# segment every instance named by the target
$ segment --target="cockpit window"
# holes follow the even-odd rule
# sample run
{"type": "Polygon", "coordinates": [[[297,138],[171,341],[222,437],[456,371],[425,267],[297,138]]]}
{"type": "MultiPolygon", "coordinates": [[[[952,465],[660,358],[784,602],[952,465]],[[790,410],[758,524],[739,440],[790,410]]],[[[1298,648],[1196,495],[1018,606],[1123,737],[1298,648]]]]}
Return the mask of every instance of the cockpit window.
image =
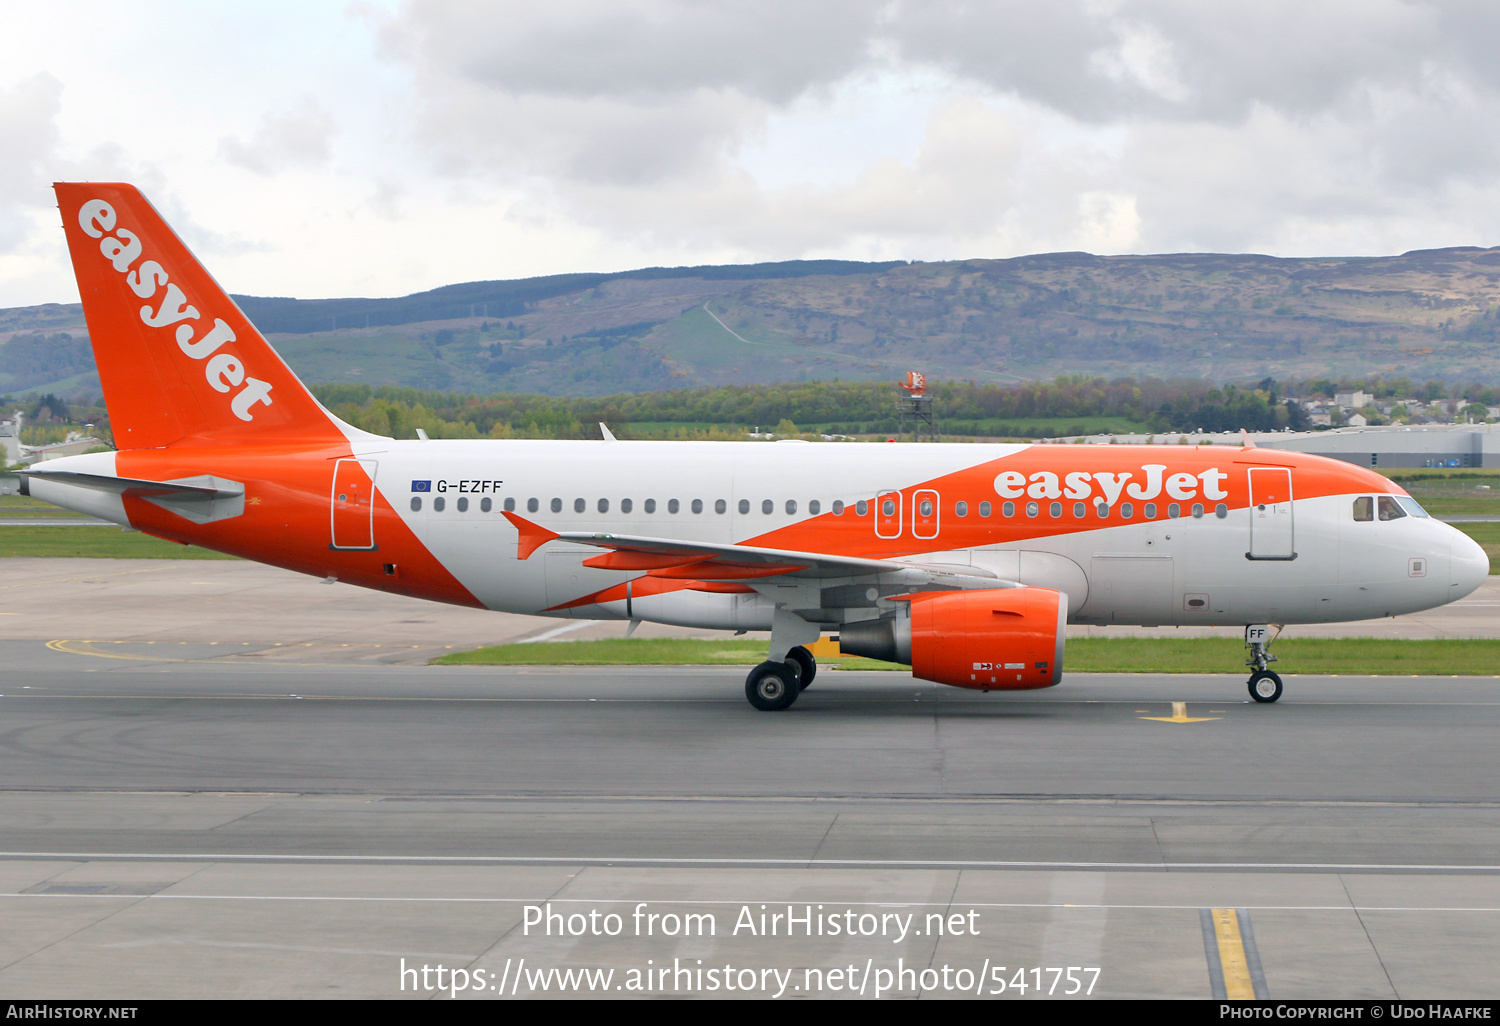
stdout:
{"type": "Polygon", "coordinates": [[[1353,519],[1358,522],[1364,522],[1373,521],[1373,498],[1369,496],[1358,496],[1353,501],[1353,519]]]}
{"type": "Polygon", "coordinates": [[[1378,519],[1383,522],[1398,519],[1407,516],[1406,512],[1398,504],[1394,496],[1378,496],[1378,519]]]}
{"type": "Polygon", "coordinates": [[[1413,517],[1426,518],[1430,516],[1419,504],[1416,500],[1408,496],[1398,496],[1394,498],[1406,512],[1413,517]]]}

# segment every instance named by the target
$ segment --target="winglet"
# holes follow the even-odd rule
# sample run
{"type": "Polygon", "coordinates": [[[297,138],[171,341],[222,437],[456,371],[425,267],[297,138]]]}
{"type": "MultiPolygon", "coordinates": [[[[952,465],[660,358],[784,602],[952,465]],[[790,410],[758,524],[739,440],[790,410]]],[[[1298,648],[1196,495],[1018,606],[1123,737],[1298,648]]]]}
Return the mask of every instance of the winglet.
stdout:
{"type": "Polygon", "coordinates": [[[1249,436],[1245,428],[1241,428],[1242,446],[1247,449],[1252,449],[1257,447],[1254,441],[1249,436]]]}
{"type": "Polygon", "coordinates": [[[502,513],[519,531],[517,551],[517,559],[523,561],[528,559],[539,547],[561,536],[510,511],[506,511],[502,513]]]}

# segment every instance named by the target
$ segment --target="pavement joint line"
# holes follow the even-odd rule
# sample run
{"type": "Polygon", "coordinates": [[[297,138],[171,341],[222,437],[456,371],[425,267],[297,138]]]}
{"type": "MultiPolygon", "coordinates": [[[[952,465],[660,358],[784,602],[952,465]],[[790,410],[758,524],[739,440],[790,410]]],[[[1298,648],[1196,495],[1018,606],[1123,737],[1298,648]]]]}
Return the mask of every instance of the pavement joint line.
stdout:
{"type": "Polygon", "coordinates": [[[575,792],[544,792],[495,795],[395,795],[350,791],[228,791],[221,789],[194,791],[175,789],[151,790],[82,790],[65,787],[0,789],[0,799],[18,796],[131,796],[161,798],[292,799],[355,801],[372,804],[388,802],[435,803],[580,803],[849,804],[878,803],[890,804],[1049,805],[1205,807],[1235,808],[1262,807],[1373,809],[1398,808],[1489,809],[1500,807],[1500,802],[1487,799],[1392,799],[1382,798],[1308,799],[1150,795],[1011,795],[999,794],[937,795],[892,793],[724,795],[642,794],[610,794],[575,792]]]}
{"type": "Polygon", "coordinates": [[[1096,862],[1053,860],[826,859],[733,857],[419,855],[240,853],[153,853],[0,852],[0,860],[135,861],[270,863],[301,862],[411,864],[417,863],[500,865],[543,864],[677,866],[757,866],[819,868],[868,867],[1039,869],[1199,870],[1320,871],[1455,872],[1500,873],[1500,865],[1347,863],[1189,862],[1096,862]]]}
{"type": "MultiPolygon", "coordinates": [[[[12,899],[235,901],[281,901],[460,904],[529,904],[539,902],[601,905],[635,903],[637,896],[572,898],[568,897],[504,897],[464,896],[213,894],[177,894],[162,892],[148,894],[62,893],[0,893],[0,901],[12,899]]],[[[949,907],[949,901],[916,902],[896,900],[824,899],[772,897],[763,896],[755,898],[714,899],[672,898],[666,904],[697,906],[734,906],[746,904],[814,904],[888,908],[930,908],[949,907]]],[[[1431,906],[1277,905],[1241,905],[1237,911],[1346,913],[1350,912],[1473,913],[1500,914],[1500,908],[1431,906]]],[[[963,901],[964,907],[1005,910],[1066,909],[1085,911],[1166,911],[1202,910],[1199,905],[1166,903],[1150,904],[1129,903],[1109,904],[997,902],[963,901]]]]}
{"type": "MultiPolygon", "coordinates": [[[[67,700],[129,701],[173,699],[178,701],[309,700],[336,702],[526,703],[639,705],[668,704],[743,704],[743,700],[734,697],[646,698],[475,695],[470,696],[332,695],[303,695],[248,693],[214,695],[166,691],[150,694],[88,693],[45,693],[34,691],[28,694],[0,693],[0,698],[67,700]]],[[[1500,702],[1374,702],[1358,700],[1339,702],[1293,700],[1282,707],[1331,708],[1487,708],[1500,706],[1500,702]]],[[[1139,701],[1046,699],[1034,700],[1017,699],[989,706],[990,711],[1003,711],[1023,704],[1059,707],[1085,705],[1135,705],[1139,701]]],[[[909,704],[906,697],[871,697],[862,695],[850,698],[842,704],[862,707],[909,704]]],[[[331,667],[365,669],[374,664],[276,662],[272,665],[283,667],[331,667]]],[[[927,706],[982,703],[984,699],[955,696],[950,700],[935,698],[926,702],[927,706]]],[[[150,662],[195,662],[224,664],[217,660],[183,660],[161,659],[150,662]]],[[[825,708],[835,704],[823,698],[831,692],[823,691],[816,699],[825,708]]],[[[1193,721],[1168,719],[1167,723],[1193,721]]],[[[1138,719],[1156,719],[1152,717],[1134,717],[1138,719]]],[[[1246,701],[1241,708],[1250,709],[1246,701]]]]}

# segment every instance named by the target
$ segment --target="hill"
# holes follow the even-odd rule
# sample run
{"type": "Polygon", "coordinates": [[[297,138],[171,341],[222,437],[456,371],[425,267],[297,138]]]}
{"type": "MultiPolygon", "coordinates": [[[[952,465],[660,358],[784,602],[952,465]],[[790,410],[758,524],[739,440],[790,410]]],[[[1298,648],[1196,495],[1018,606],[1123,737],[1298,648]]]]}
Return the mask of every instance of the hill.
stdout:
{"type": "MultiPolygon", "coordinates": [[[[829,379],[888,380],[915,366],[935,378],[999,382],[1045,379],[1076,373],[1236,380],[1382,374],[1446,380],[1500,381],[1500,248],[1460,247],[1368,258],[1301,258],[1208,254],[1103,257],[1080,253],[932,263],[813,261],[715,267],[669,268],[460,284],[395,299],[306,300],[236,296],[297,372],[311,382],[386,385],[480,393],[509,391],[587,397],[688,387],[829,379]]],[[[77,304],[0,310],[0,392],[49,391],[72,396],[98,391],[77,304]]]]}

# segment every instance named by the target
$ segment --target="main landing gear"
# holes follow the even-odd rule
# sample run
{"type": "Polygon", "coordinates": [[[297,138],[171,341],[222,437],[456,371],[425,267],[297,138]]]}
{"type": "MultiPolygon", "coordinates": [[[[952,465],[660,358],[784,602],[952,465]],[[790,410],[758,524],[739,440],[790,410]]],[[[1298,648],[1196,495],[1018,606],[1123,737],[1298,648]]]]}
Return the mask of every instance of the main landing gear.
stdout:
{"type": "Polygon", "coordinates": [[[1248,691],[1253,700],[1260,703],[1275,703],[1283,694],[1283,682],[1279,675],[1267,668],[1269,663],[1278,660],[1270,651],[1270,647],[1281,631],[1279,625],[1272,634],[1270,625],[1248,625],[1245,634],[1246,643],[1250,650],[1250,656],[1245,663],[1253,669],[1248,681],[1248,691]]]}
{"type": "Polygon", "coordinates": [[[767,660],[751,670],[746,680],[746,696],[751,705],[761,711],[779,711],[789,708],[796,700],[799,694],[809,686],[816,673],[816,660],[804,646],[796,646],[789,651],[785,661],[767,660]]]}

